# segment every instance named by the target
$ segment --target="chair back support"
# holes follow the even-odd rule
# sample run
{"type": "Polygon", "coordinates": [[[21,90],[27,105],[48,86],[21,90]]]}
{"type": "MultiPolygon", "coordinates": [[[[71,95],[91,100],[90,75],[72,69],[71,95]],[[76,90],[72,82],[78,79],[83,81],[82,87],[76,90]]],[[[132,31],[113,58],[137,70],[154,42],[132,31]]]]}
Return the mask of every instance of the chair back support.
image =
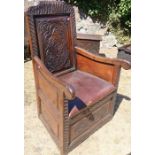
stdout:
{"type": "Polygon", "coordinates": [[[53,73],[57,73],[63,71],[75,69],[75,54],[74,50],[76,35],[75,20],[74,9],[69,5],[64,2],[56,1],[42,1],[36,6],[30,7],[28,11],[27,12],[27,24],[30,34],[30,44],[32,53],[32,57],[36,55],[39,56],[49,71],[53,73]]]}

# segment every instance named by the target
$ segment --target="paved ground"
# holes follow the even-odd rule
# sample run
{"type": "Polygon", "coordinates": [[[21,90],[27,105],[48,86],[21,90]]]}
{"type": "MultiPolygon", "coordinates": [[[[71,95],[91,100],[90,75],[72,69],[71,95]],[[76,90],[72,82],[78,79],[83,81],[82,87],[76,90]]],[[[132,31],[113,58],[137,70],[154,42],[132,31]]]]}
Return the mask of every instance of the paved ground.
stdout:
{"type": "MultiPolygon", "coordinates": [[[[96,132],[91,136],[84,142],[71,152],[69,155],[126,155],[130,153],[130,114],[131,110],[130,101],[130,75],[131,71],[122,70],[119,87],[118,94],[116,111],[113,120],[108,123],[96,132]]],[[[25,92],[24,90],[25,96],[25,155],[59,155],[59,151],[53,140],[51,138],[41,122],[37,117],[36,101],[35,96],[34,82],[32,70],[32,62],[30,61],[25,63],[25,92]]]]}

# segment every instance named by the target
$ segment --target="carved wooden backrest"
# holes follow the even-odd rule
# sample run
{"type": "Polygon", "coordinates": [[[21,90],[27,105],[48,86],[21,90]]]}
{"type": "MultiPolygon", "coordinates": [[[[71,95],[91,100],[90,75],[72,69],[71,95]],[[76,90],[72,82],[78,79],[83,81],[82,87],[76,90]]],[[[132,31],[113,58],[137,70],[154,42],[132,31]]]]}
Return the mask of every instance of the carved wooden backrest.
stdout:
{"type": "Polygon", "coordinates": [[[64,2],[56,1],[42,1],[36,6],[30,7],[27,12],[27,22],[30,34],[30,43],[32,54],[32,58],[34,55],[38,55],[44,63],[50,72],[55,73],[66,70],[75,69],[75,54],[74,50],[76,35],[75,20],[74,9],[69,5],[64,2]]]}

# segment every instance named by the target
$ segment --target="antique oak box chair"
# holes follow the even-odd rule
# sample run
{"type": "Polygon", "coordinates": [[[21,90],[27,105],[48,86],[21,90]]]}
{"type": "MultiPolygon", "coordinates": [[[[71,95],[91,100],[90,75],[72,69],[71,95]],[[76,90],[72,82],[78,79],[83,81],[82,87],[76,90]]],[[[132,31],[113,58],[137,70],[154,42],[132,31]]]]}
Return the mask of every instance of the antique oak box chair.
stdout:
{"type": "Polygon", "coordinates": [[[38,115],[55,141],[61,152],[61,155],[66,155],[94,132],[110,120],[113,116],[116,95],[121,67],[128,70],[131,64],[124,60],[106,58],[95,55],[81,48],[76,46],[76,33],[74,9],[69,5],[64,2],[58,1],[42,1],[37,6],[33,6],[28,9],[26,15],[27,28],[29,33],[29,39],[34,72],[36,88],[37,103],[38,115]]]}

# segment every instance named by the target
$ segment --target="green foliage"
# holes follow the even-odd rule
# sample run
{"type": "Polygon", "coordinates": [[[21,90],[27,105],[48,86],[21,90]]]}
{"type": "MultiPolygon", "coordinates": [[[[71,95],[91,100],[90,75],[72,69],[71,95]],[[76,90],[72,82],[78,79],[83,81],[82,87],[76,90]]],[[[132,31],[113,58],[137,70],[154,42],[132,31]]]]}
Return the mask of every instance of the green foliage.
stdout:
{"type": "Polygon", "coordinates": [[[131,0],[120,0],[120,1],[117,6],[116,8],[113,8],[111,14],[109,16],[109,20],[113,27],[117,28],[121,28],[124,32],[126,34],[130,34],[131,30],[131,0]]]}
{"type": "Polygon", "coordinates": [[[115,32],[117,30],[121,31],[120,35],[130,36],[131,30],[131,0],[64,0],[67,2],[74,5],[78,6],[79,8],[85,14],[81,14],[81,18],[86,18],[86,16],[90,16],[94,21],[97,21],[101,23],[104,22],[104,23],[106,22],[110,23],[110,29],[115,32]]]}
{"type": "MultiPolygon", "coordinates": [[[[112,2],[117,0],[65,0],[67,2],[74,5],[78,6],[83,12],[84,13],[87,15],[91,16],[94,21],[101,21],[99,22],[107,21],[109,12],[110,11],[109,4],[111,5],[114,3],[112,2]]],[[[85,18],[84,15],[83,18],[85,18]]]]}

